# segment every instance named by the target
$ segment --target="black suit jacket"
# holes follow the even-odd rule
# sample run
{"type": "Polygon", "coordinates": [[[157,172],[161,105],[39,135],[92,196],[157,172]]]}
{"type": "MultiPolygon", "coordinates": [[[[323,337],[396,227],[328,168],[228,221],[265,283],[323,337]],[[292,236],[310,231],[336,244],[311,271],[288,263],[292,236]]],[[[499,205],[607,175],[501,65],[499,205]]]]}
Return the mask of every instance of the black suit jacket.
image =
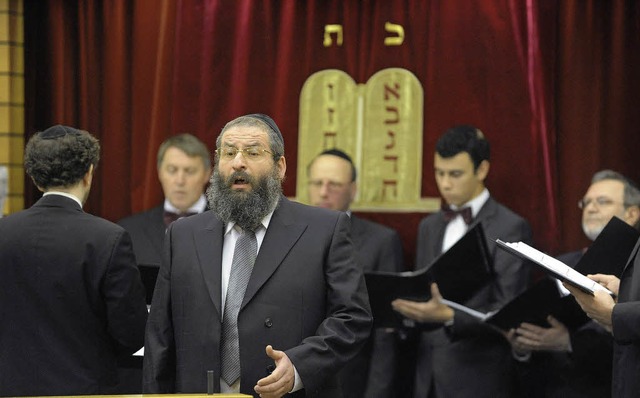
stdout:
{"type": "Polygon", "coordinates": [[[613,376],[612,397],[637,397],[640,392],[640,258],[639,251],[640,243],[639,239],[622,274],[620,283],[618,301],[613,310],[612,319],[612,326],[614,341],[613,376]]]}
{"type": "Polygon", "coordinates": [[[120,227],[103,219],[84,213],[76,201],[60,195],[48,195],[39,200],[33,207],[0,220],[0,305],[2,316],[0,323],[0,396],[29,395],[72,395],[109,393],[117,381],[116,358],[119,354],[130,355],[142,346],[147,312],[143,290],[128,234],[120,227]]]}
{"type": "MultiPolygon", "coordinates": [[[[569,329],[572,351],[568,353],[564,352],[540,351],[534,351],[528,361],[518,362],[521,384],[519,396],[523,398],[606,398],[611,396],[611,379],[612,373],[613,339],[610,333],[594,321],[591,321],[581,327],[574,330],[569,329]]],[[[585,253],[585,249],[560,255],[556,258],[573,268],[585,253]]]]}
{"type": "Polygon", "coordinates": [[[138,264],[151,265],[155,265],[159,266],[161,261],[163,244],[166,228],[163,217],[164,209],[163,204],[149,210],[129,216],[117,222],[124,228],[125,228],[131,237],[136,257],[138,264]]]}
{"type": "MultiPolygon", "coordinates": [[[[432,389],[437,397],[493,397],[512,397],[513,385],[510,345],[500,333],[491,327],[456,310],[453,326],[421,333],[417,359],[414,392],[415,398],[426,398],[432,389]]],[[[528,222],[490,197],[479,212],[474,222],[482,224],[496,273],[495,283],[488,285],[463,304],[484,312],[498,309],[527,288],[530,275],[529,266],[514,256],[497,248],[495,240],[531,242],[531,230],[528,222]]],[[[442,210],[421,220],[418,233],[416,267],[421,268],[426,267],[440,254],[446,226],[442,210]]]]}
{"type": "MultiPolygon", "coordinates": [[[[270,343],[275,349],[285,351],[299,373],[305,387],[291,397],[341,397],[336,374],[345,363],[355,356],[368,336],[372,321],[362,272],[356,262],[350,236],[348,215],[307,206],[282,198],[272,217],[257,257],[238,318],[241,372],[241,393],[255,395],[253,388],[257,381],[266,376],[266,367],[274,362],[265,355],[265,347],[270,343]]],[[[144,366],[144,392],[149,393],[180,392],[185,393],[207,391],[206,371],[214,370],[215,391],[219,391],[221,319],[221,270],[224,224],[213,212],[209,212],[176,221],[168,228],[163,259],[153,300],[146,334],[144,366]]]]}
{"type": "MultiPolygon", "coordinates": [[[[395,363],[397,354],[396,336],[393,332],[382,329],[375,329],[372,333],[366,344],[357,356],[347,364],[341,372],[340,379],[344,398],[387,398],[393,396],[395,363]]],[[[400,272],[404,269],[402,246],[400,238],[396,231],[383,225],[351,215],[351,232],[356,252],[356,257],[364,272],[377,271],[400,272]]]]}

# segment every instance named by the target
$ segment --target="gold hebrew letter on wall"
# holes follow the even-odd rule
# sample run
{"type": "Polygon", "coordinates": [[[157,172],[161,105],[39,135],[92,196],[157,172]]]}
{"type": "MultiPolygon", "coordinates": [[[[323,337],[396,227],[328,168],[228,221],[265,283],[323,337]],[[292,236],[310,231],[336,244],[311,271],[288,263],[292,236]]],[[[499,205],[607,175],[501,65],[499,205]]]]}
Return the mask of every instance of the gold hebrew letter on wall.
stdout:
{"type": "MultiPolygon", "coordinates": [[[[332,39],[331,34],[336,34],[336,42],[338,46],[342,46],[343,42],[343,30],[342,25],[336,24],[329,24],[325,26],[323,43],[324,47],[330,47],[333,43],[332,39]]],[[[384,42],[386,43],[387,38],[384,42]]]]}
{"type": "Polygon", "coordinates": [[[397,36],[386,37],[384,40],[384,44],[387,46],[399,46],[403,43],[404,39],[404,29],[402,25],[390,23],[391,22],[385,22],[385,30],[390,33],[393,33],[397,36]]]}

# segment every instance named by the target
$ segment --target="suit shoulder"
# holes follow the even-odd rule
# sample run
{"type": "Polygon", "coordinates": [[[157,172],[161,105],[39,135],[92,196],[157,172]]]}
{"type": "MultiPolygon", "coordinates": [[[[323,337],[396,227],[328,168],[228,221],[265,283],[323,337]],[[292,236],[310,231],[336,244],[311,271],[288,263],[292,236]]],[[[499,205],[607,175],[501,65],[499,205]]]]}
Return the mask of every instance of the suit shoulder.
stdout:
{"type": "Polygon", "coordinates": [[[496,211],[500,217],[507,220],[511,220],[516,223],[523,223],[528,225],[530,223],[526,219],[509,208],[502,204],[494,200],[493,201],[496,207],[496,211]]]}
{"type": "Polygon", "coordinates": [[[398,234],[396,230],[385,225],[369,220],[352,215],[351,219],[353,229],[357,229],[365,232],[369,232],[376,235],[396,235],[398,234]]]}
{"type": "Polygon", "coordinates": [[[131,227],[136,226],[143,224],[147,224],[150,220],[158,217],[162,217],[163,207],[161,206],[156,206],[156,207],[128,216],[117,221],[117,224],[127,229],[131,227]]]}
{"type": "Polygon", "coordinates": [[[419,228],[425,228],[429,226],[434,224],[443,217],[441,213],[443,213],[441,211],[437,211],[433,213],[432,213],[427,216],[422,218],[419,223],[419,228]]]}
{"type": "Polygon", "coordinates": [[[345,213],[333,210],[312,206],[289,200],[283,200],[280,205],[283,209],[287,209],[293,213],[297,215],[303,215],[304,217],[308,217],[321,219],[326,218],[334,219],[339,218],[341,214],[345,214],[345,213]]]}

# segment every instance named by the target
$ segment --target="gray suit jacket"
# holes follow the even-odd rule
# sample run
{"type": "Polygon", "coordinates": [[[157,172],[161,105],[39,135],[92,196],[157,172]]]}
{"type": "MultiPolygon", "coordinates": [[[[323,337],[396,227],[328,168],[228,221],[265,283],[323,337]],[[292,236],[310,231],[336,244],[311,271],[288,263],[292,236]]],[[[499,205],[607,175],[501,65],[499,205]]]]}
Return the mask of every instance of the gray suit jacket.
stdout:
{"type": "MultiPolygon", "coordinates": [[[[238,318],[241,371],[241,393],[255,395],[253,388],[257,381],[266,376],[266,367],[274,362],[265,355],[265,347],[270,343],[275,349],[285,351],[299,373],[305,387],[291,397],[341,397],[336,374],[347,361],[354,357],[368,336],[372,321],[362,272],[356,262],[349,232],[349,220],[346,214],[307,206],[282,198],[274,213],[259,251],[238,318]]],[[[153,300],[146,334],[144,365],[144,391],[148,393],[191,392],[206,392],[206,371],[214,370],[215,391],[219,391],[221,317],[221,270],[224,224],[212,211],[173,222],[167,232],[164,254],[153,300]]]]}
{"type": "MultiPolygon", "coordinates": [[[[387,398],[392,396],[394,387],[394,374],[397,351],[397,345],[395,333],[380,329],[375,329],[359,354],[345,366],[340,375],[340,379],[344,398],[387,398]]],[[[356,257],[364,272],[374,271],[401,272],[404,267],[401,239],[396,231],[383,225],[351,215],[351,232],[356,252],[356,257]]]]}
{"type": "Polygon", "coordinates": [[[31,208],[0,220],[0,305],[2,316],[0,323],[0,396],[33,395],[80,395],[113,393],[112,387],[117,383],[116,360],[118,355],[130,355],[142,346],[147,312],[143,289],[128,235],[124,229],[110,222],[83,212],[74,200],[59,195],[50,195],[42,198],[31,208]]]}
{"type": "MultiPolygon", "coordinates": [[[[432,389],[437,397],[493,397],[511,397],[513,386],[510,346],[504,337],[496,330],[456,310],[453,326],[421,333],[417,359],[414,389],[414,397],[426,398],[432,389]]],[[[531,230],[528,222],[490,197],[480,210],[474,222],[482,224],[486,236],[488,249],[492,258],[496,276],[494,283],[488,285],[463,304],[484,312],[498,309],[527,288],[530,276],[529,267],[516,257],[496,247],[495,240],[531,242],[531,230]]],[[[428,266],[440,254],[446,225],[443,215],[440,210],[422,220],[418,230],[416,267],[421,268],[428,266]]]]}
{"type": "Polygon", "coordinates": [[[614,307],[612,317],[612,326],[614,341],[613,376],[612,396],[617,398],[624,397],[637,397],[640,392],[640,271],[640,239],[634,248],[621,277],[619,291],[618,302],[614,307]]]}

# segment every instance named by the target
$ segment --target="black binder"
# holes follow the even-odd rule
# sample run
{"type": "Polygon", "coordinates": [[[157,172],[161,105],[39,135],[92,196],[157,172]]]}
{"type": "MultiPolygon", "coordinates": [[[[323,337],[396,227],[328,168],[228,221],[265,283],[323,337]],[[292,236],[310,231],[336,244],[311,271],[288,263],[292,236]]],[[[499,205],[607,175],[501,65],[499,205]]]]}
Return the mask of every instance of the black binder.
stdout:
{"type": "Polygon", "coordinates": [[[402,325],[411,326],[413,322],[406,319],[391,308],[391,301],[400,298],[416,301],[427,301],[431,298],[430,289],[430,283],[436,282],[443,297],[449,300],[459,302],[465,302],[494,278],[493,266],[487,247],[484,233],[481,224],[476,224],[457,242],[448,250],[435,259],[428,267],[417,271],[400,273],[378,272],[367,272],[365,276],[375,327],[398,327],[402,325]]]}
{"type": "Polygon", "coordinates": [[[139,264],[138,267],[143,285],[145,287],[146,297],[146,302],[149,306],[151,303],[159,270],[159,265],[151,264],[139,264]]]}

